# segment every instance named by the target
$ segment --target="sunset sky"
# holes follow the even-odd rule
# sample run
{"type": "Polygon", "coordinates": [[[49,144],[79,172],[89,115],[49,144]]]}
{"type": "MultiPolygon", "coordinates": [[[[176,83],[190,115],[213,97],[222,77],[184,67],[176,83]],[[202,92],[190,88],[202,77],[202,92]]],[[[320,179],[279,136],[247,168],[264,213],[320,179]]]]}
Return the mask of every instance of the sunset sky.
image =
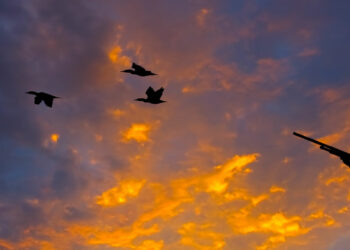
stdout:
{"type": "Polygon", "coordinates": [[[347,250],[350,244],[350,170],[340,159],[293,135],[294,130],[350,152],[350,20],[348,0],[122,0],[0,0],[0,250],[115,250],[266,250],[270,249],[307,250],[347,250]],[[144,96],[148,86],[165,89],[162,99],[168,102],[157,105],[133,101],[144,96]],[[44,105],[34,105],[32,96],[24,93],[29,90],[46,92],[63,98],[55,100],[52,110],[44,105]],[[140,77],[119,72],[130,67],[133,61],[155,72],[158,76],[140,77]]]}

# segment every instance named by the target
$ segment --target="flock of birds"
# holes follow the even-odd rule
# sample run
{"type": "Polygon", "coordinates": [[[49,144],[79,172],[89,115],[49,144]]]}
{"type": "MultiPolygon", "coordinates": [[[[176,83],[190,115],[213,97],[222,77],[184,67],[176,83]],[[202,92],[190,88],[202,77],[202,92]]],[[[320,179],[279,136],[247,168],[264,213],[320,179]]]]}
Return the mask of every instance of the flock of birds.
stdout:
{"type": "MultiPolygon", "coordinates": [[[[319,145],[321,149],[326,151],[331,154],[338,156],[343,162],[345,164],[350,167],[350,154],[346,152],[311,138],[305,136],[296,132],[293,132],[294,135],[319,145]]],[[[138,98],[134,101],[140,101],[153,104],[157,104],[166,102],[160,99],[162,95],[165,88],[162,87],[156,91],[150,86],[146,91],[147,98],[138,98]]],[[[44,92],[27,91],[27,94],[35,95],[34,103],[38,105],[43,101],[47,106],[51,108],[53,104],[54,99],[61,98],[44,92]]],[[[158,75],[150,71],[135,63],[132,63],[132,69],[127,69],[120,72],[122,72],[140,76],[142,77],[156,75],[158,75]]]]}
{"type": "MultiPolygon", "coordinates": [[[[134,100],[136,101],[140,101],[153,104],[157,104],[162,103],[167,101],[161,100],[162,93],[163,95],[164,88],[162,87],[156,91],[151,87],[149,87],[146,91],[147,98],[138,98],[134,100]]],[[[38,105],[43,101],[46,105],[47,106],[51,108],[53,104],[54,99],[59,98],[61,98],[44,92],[42,92],[28,91],[27,94],[35,95],[34,102],[34,103],[38,105]]],[[[147,76],[158,75],[150,71],[135,63],[132,63],[132,69],[127,69],[120,72],[128,73],[144,77],[145,76],[147,76]]]]}

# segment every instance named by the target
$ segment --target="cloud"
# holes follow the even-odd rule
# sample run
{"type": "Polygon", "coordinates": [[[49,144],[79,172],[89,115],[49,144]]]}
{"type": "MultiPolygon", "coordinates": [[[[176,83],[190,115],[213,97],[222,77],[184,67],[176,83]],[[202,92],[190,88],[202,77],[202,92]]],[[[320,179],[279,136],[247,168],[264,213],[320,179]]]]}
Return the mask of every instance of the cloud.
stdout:
{"type": "Polygon", "coordinates": [[[120,46],[115,46],[117,47],[112,48],[108,55],[110,60],[114,63],[116,63],[121,64],[121,65],[126,67],[131,65],[131,59],[125,56],[120,56],[122,50],[120,46]]]}
{"type": "MultiPolygon", "coordinates": [[[[249,164],[255,161],[257,156],[253,154],[244,156],[235,156],[225,164],[216,167],[213,172],[200,176],[195,176],[187,178],[176,179],[171,182],[169,186],[159,183],[150,183],[143,189],[148,189],[156,194],[154,201],[145,207],[147,209],[135,219],[131,226],[111,231],[101,228],[81,226],[73,226],[70,230],[75,234],[81,235],[86,239],[88,244],[106,244],[117,247],[132,247],[134,240],[145,235],[152,235],[160,232],[164,228],[157,223],[158,220],[168,221],[175,217],[177,217],[184,212],[183,207],[185,204],[192,203],[199,193],[212,192],[217,192],[217,190],[208,189],[211,185],[211,181],[219,181],[224,183],[230,179],[235,175],[244,171],[245,167],[249,164]],[[194,194],[191,190],[195,190],[194,194]]],[[[135,196],[138,194],[140,188],[144,185],[144,181],[139,182],[127,181],[120,184],[120,186],[106,191],[98,199],[98,204],[107,206],[125,203],[116,200],[117,197],[125,199],[126,195],[135,196]]],[[[146,195],[145,191],[140,195],[146,195]]],[[[225,244],[220,240],[222,246],[225,244]]],[[[219,193],[225,191],[221,189],[219,193]]]]}
{"type": "Polygon", "coordinates": [[[108,207],[109,206],[114,206],[127,202],[127,198],[135,196],[137,196],[141,189],[145,183],[145,180],[137,181],[130,180],[126,180],[121,182],[119,186],[115,187],[104,192],[102,195],[97,197],[97,204],[99,205],[108,207]]]}
{"type": "Polygon", "coordinates": [[[57,143],[60,136],[58,135],[60,134],[52,134],[51,137],[51,141],[55,143],[57,143]]]}
{"type": "Polygon", "coordinates": [[[203,27],[205,24],[207,17],[210,12],[211,11],[205,8],[201,8],[203,9],[199,10],[196,16],[196,19],[198,26],[203,27]]]}
{"type": "Polygon", "coordinates": [[[213,3],[206,1],[135,1],[94,3],[80,0],[68,4],[55,0],[22,1],[0,1],[0,41],[2,50],[0,76],[0,159],[0,248],[19,249],[168,249],[198,248],[209,249],[320,249],[326,246],[339,246],[349,225],[349,170],[339,159],[319,150],[308,153],[309,144],[298,141],[290,133],[295,130],[308,131],[311,136],[324,136],[323,140],[347,151],[349,138],[349,78],[348,14],[349,4],[345,1],[281,1],[271,4],[265,1],[223,1],[213,3]],[[166,88],[167,105],[138,105],[133,100],[149,86],[166,88]],[[52,109],[34,104],[32,98],[24,93],[29,90],[45,91],[63,97],[52,109]],[[121,73],[134,60],[160,75],[150,78],[142,78],[121,73]]]}
{"type": "Polygon", "coordinates": [[[150,125],[145,124],[141,124],[135,123],[136,124],[132,124],[130,128],[126,130],[123,134],[123,140],[127,142],[128,141],[134,140],[138,142],[139,143],[141,143],[149,141],[150,139],[148,136],[149,132],[151,129],[150,125]]]}
{"type": "Polygon", "coordinates": [[[160,241],[144,240],[146,241],[143,241],[141,245],[136,247],[137,250],[149,250],[147,249],[159,250],[163,249],[163,242],[162,240],[160,241]]]}
{"type": "Polygon", "coordinates": [[[224,237],[220,234],[210,230],[210,225],[199,225],[190,222],[183,225],[178,231],[181,236],[181,243],[185,246],[191,246],[197,249],[222,249],[225,245],[224,237]]]}

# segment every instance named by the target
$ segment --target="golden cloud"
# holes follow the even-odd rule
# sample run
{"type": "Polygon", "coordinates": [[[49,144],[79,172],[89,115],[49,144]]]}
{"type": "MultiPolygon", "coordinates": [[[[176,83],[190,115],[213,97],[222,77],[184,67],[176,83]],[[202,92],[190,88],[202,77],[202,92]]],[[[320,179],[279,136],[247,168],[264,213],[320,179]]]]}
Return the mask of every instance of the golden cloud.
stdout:
{"type": "Polygon", "coordinates": [[[60,136],[58,136],[60,135],[55,133],[50,135],[52,136],[50,137],[52,142],[57,143],[60,136]]]}
{"type": "Polygon", "coordinates": [[[49,135],[48,136],[43,142],[43,146],[46,148],[53,147],[57,144],[60,137],[61,136],[57,133],[53,133],[49,135]]]}
{"type": "Polygon", "coordinates": [[[135,248],[135,245],[131,242],[138,237],[151,235],[159,231],[159,227],[156,225],[147,228],[135,227],[135,226],[123,228],[115,230],[111,230],[106,228],[98,228],[89,226],[85,226],[73,225],[68,230],[71,234],[76,235],[82,236],[87,240],[87,244],[92,245],[108,245],[114,247],[120,247],[135,248]]]}
{"type": "Polygon", "coordinates": [[[224,235],[216,232],[210,229],[211,225],[199,225],[193,222],[188,222],[190,223],[183,224],[181,228],[177,232],[182,236],[181,240],[181,244],[194,247],[195,249],[210,250],[217,250],[221,249],[225,246],[224,235]]]}
{"type": "Polygon", "coordinates": [[[158,241],[148,240],[144,240],[141,245],[136,247],[135,249],[138,250],[159,250],[163,249],[164,242],[162,240],[158,241]]]}
{"type": "Polygon", "coordinates": [[[108,56],[111,62],[127,67],[131,65],[131,59],[126,56],[121,56],[122,50],[123,49],[119,46],[115,46],[108,52],[108,56]]]}
{"type": "Polygon", "coordinates": [[[253,154],[251,155],[243,157],[237,156],[236,156],[223,165],[216,166],[215,169],[216,169],[215,173],[210,175],[205,178],[206,186],[206,191],[210,192],[223,193],[227,188],[228,184],[228,180],[234,175],[240,172],[250,172],[250,169],[244,169],[244,171],[242,171],[247,165],[255,161],[258,155],[259,154],[253,154]]]}
{"type": "Polygon", "coordinates": [[[240,234],[260,233],[264,233],[272,234],[262,245],[256,247],[260,250],[266,249],[270,249],[278,244],[282,243],[286,241],[286,237],[293,237],[304,234],[308,233],[311,229],[302,227],[299,222],[303,219],[301,217],[297,216],[288,217],[282,213],[268,214],[262,214],[255,218],[249,216],[249,212],[247,209],[243,209],[237,213],[233,214],[229,221],[232,226],[234,231],[240,234]]]}
{"type": "Polygon", "coordinates": [[[276,186],[271,186],[270,191],[272,193],[279,192],[283,192],[283,193],[287,191],[284,189],[284,188],[276,186]]]}
{"type": "Polygon", "coordinates": [[[119,186],[112,188],[102,193],[102,195],[97,197],[97,201],[96,203],[101,206],[108,207],[110,207],[125,203],[126,203],[128,198],[131,197],[135,197],[137,196],[144,185],[146,181],[144,180],[125,180],[127,181],[122,181],[119,185],[119,186]]]}
{"type": "Polygon", "coordinates": [[[148,136],[151,129],[151,126],[147,124],[135,123],[136,124],[132,124],[130,128],[126,130],[123,134],[123,141],[127,142],[128,141],[134,140],[140,143],[146,142],[150,140],[149,136],[148,136]]]}
{"type": "MultiPolygon", "coordinates": [[[[106,191],[96,199],[100,206],[108,206],[117,205],[126,201],[129,196],[137,196],[142,186],[151,192],[143,192],[146,194],[153,192],[155,196],[154,200],[146,205],[143,212],[133,221],[132,225],[114,230],[109,227],[79,226],[77,225],[70,228],[71,232],[86,239],[87,243],[93,245],[98,245],[103,244],[115,247],[123,247],[136,248],[133,242],[138,237],[154,234],[161,231],[161,227],[153,222],[161,220],[167,221],[184,212],[182,205],[190,203],[195,199],[198,194],[206,192],[220,194],[225,191],[229,181],[233,176],[239,173],[246,173],[246,166],[256,160],[257,154],[238,156],[233,157],[224,164],[218,166],[210,173],[177,179],[173,180],[167,185],[159,183],[150,183],[144,186],[145,180],[122,182],[119,186],[106,191]],[[213,187],[211,182],[215,182],[215,185],[221,185],[225,187],[217,189],[213,187]]],[[[183,236],[184,241],[188,244],[203,244],[199,242],[210,240],[211,242],[208,246],[215,247],[211,249],[218,249],[225,244],[220,234],[207,230],[206,235],[192,235],[191,229],[196,228],[200,228],[204,229],[202,225],[197,225],[187,224],[187,226],[183,226],[178,230],[183,236]],[[201,239],[190,242],[189,238],[199,236],[201,239]]],[[[143,244],[160,246],[161,242],[144,242],[143,244]]]]}

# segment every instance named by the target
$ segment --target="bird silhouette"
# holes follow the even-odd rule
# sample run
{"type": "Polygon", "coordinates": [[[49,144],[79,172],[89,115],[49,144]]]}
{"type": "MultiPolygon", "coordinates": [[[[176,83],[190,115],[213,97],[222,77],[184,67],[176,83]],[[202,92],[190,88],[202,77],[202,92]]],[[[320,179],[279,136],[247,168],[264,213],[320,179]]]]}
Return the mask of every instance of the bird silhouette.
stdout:
{"type": "Polygon", "coordinates": [[[135,64],[137,63],[132,63],[132,68],[134,69],[127,69],[120,72],[123,72],[133,74],[140,76],[143,76],[158,75],[150,71],[146,70],[142,66],[135,64]]]}
{"type": "Polygon", "coordinates": [[[163,87],[162,87],[156,91],[151,87],[149,87],[146,92],[147,98],[148,99],[142,98],[138,98],[134,100],[137,101],[141,101],[153,104],[157,104],[162,103],[167,101],[160,100],[161,97],[163,93],[164,89],[163,87]]]}
{"type": "Polygon", "coordinates": [[[27,94],[35,95],[34,102],[34,103],[38,105],[39,105],[43,100],[46,105],[47,106],[51,108],[53,104],[53,100],[56,98],[61,98],[42,92],[28,91],[27,94]]]}

